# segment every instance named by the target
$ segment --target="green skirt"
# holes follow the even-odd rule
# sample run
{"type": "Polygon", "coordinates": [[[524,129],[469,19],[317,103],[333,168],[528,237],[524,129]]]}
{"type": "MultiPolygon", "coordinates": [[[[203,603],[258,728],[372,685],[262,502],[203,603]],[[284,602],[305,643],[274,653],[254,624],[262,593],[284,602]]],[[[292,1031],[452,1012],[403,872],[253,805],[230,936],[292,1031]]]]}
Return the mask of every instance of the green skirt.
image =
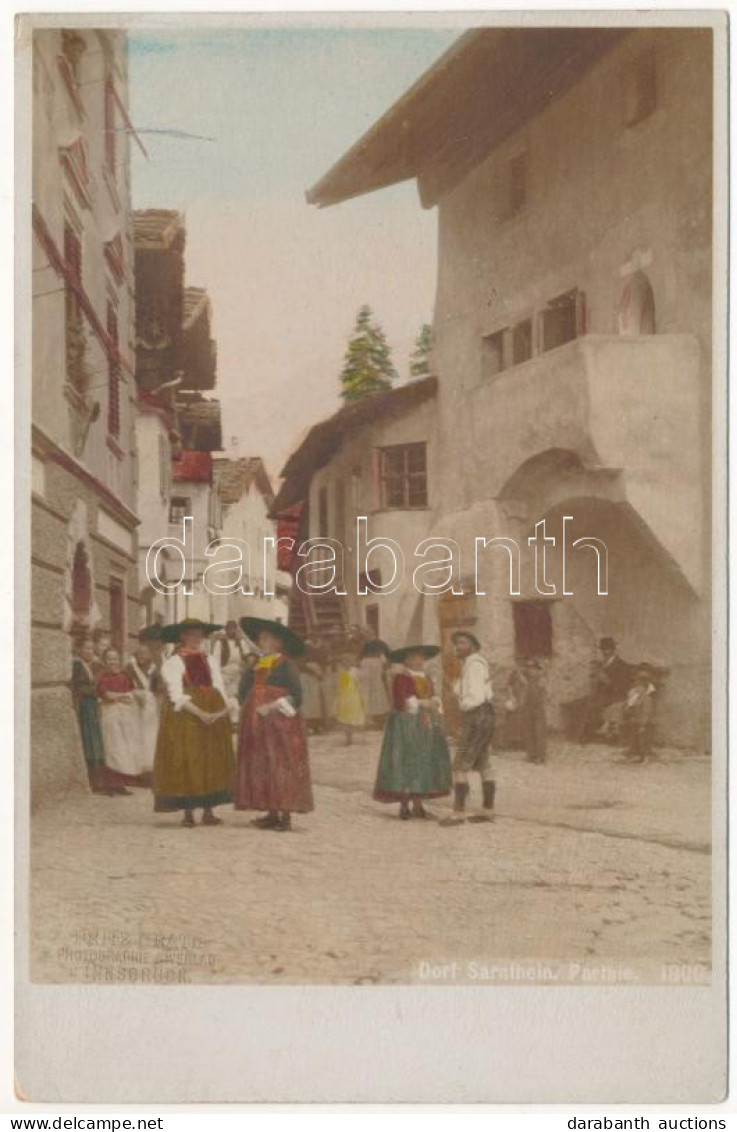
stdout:
{"type": "Polygon", "coordinates": [[[394,802],[410,796],[430,798],[444,796],[450,793],[452,780],[451,762],[447,743],[436,714],[422,711],[416,714],[405,712],[391,712],[385,726],[373,798],[382,802],[394,802]]]}
{"type": "MultiPolygon", "coordinates": [[[[227,715],[208,727],[184,709],[176,712],[168,702],[163,705],[154,761],[154,810],[160,812],[210,807],[232,801],[234,778],[234,757],[230,719],[227,715]]],[[[212,687],[194,687],[187,690],[194,704],[207,713],[224,709],[225,703],[220,693],[212,687]]]]}

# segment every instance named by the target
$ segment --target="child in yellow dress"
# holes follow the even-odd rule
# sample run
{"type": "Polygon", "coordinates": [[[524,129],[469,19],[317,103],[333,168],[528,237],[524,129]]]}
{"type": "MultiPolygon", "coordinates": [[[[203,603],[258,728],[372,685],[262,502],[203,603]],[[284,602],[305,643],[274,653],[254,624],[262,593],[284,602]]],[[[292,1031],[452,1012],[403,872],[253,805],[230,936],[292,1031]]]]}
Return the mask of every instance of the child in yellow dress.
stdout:
{"type": "Polygon", "coordinates": [[[360,688],[360,673],[354,654],[346,649],[338,658],[336,669],[335,716],[337,723],[344,728],[346,747],[352,744],[354,730],[365,726],[365,713],[360,688]]]}

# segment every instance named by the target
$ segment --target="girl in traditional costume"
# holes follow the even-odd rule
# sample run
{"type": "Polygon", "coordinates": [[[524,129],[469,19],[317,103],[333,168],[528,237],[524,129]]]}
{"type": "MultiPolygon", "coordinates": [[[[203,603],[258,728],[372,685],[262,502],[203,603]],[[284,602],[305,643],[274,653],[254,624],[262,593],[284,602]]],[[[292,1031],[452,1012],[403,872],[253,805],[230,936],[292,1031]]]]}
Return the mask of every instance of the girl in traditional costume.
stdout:
{"type": "Polygon", "coordinates": [[[214,807],[231,801],[234,775],[233,750],[228,706],[217,657],[204,655],[203,646],[205,638],[220,627],[192,618],[187,619],[162,629],[162,640],[176,644],[175,651],[162,663],[161,674],[166,690],[157,740],[154,767],[155,812],[184,811],[182,824],[186,827],[194,826],[194,810],[203,809],[202,824],[209,827],[222,824],[212,811],[214,807]]]}
{"type": "Polygon", "coordinates": [[[73,700],[79,724],[82,745],[90,787],[93,793],[108,795],[130,793],[120,781],[115,779],[106,766],[104,742],[100,722],[98,689],[92,666],[95,658],[93,642],[88,638],[78,643],[73,663],[71,685],[73,700]]]}
{"type": "Polygon", "coordinates": [[[399,802],[401,819],[429,817],[422,803],[422,798],[435,798],[450,795],[452,779],[451,761],[440,718],[440,702],[434,691],[432,682],[424,670],[426,661],[440,652],[437,646],[413,645],[390,654],[391,662],[403,667],[395,674],[392,685],[392,709],[388,716],[384,732],[373,798],[381,802],[399,802]]]}
{"type": "Polygon", "coordinates": [[[339,657],[336,672],[335,717],[338,724],[344,729],[346,746],[352,745],[354,731],[364,727],[366,718],[360,686],[360,670],[356,667],[354,654],[347,650],[339,657]]]}
{"type": "Polygon", "coordinates": [[[97,688],[100,706],[101,727],[105,749],[107,766],[129,785],[144,785],[140,778],[143,771],[142,745],[138,711],[134,695],[135,688],[130,676],[123,670],[117,648],[108,648],[102,656],[103,667],[97,678],[97,688]]]}
{"type": "Polygon", "coordinates": [[[154,759],[159,723],[159,704],[154,690],[157,673],[150,650],[145,644],[140,643],[126,668],[126,673],[130,679],[134,689],[134,698],[137,709],[140,734],[140,758],[141,774],[145,779],[145,785],[151,785],[154,759]]]}
{"type": "Polygon", "coordinates": [[[235,809],[265,811],[265,816],[253,823],[259,828],[284,832],[291,829],[291,813],[308,813],[314,809],[305,724],[301,710],[302,690],[299,671],[293,659],[304,652],[304,643],[296,634],[279,622],[253,617],[243,617],[241,627],[260,652],[259,660],[242,674],[238,697],[242,705],[238,743],[238,772],[235,809]]]}

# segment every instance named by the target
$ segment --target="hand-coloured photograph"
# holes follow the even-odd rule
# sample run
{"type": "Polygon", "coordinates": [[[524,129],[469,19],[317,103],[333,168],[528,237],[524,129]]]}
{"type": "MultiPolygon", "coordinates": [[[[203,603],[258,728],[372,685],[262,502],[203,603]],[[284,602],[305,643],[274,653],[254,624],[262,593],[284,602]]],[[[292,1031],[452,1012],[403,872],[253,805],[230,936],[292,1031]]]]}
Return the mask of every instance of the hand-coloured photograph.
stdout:
{"type": "MultiPolygon", "coordinates": [[[[17,49],[28,188],[21,186],[18,240],[29,249],[19,268],[30,312],[26,359],[28,479],[18,481],[29,511],[28,738],[20,740],[28,830],[27,976],[30,983],[165,991],[213,985],[563,989],[605,987],[723,995],[724,879],[712,858],[713,802],[725,791],[724,642],[713,581],[724,554],[723,499],[713,494],[726,454],[712,415],[725,401],[724,268],[715,273],[715,230],[724,243],[726,131],[714,108],[724,100],[724,27],[706,12],[681,20],[446,17],[346,18],[21,17],[17,49]]],[[[686,1087],[719,1078],[723,1036],[715,1022],[713,1062],[686,1087]]]]}

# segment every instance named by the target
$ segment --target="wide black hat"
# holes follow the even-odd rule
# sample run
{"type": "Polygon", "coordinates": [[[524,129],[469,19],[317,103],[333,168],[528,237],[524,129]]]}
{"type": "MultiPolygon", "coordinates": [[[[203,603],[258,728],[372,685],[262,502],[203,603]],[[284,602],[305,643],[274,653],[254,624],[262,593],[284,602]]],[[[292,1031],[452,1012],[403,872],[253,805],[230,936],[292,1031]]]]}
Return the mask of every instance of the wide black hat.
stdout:
{"type": "Polygon", "coordinates": [[[170,624],[162,627],[160,639],[166,642],[171,643],[178,641],[182,633],[188,630],[197,630],[206,635],[210,634],[221,629],[221,625],[212,623],[208,623],[196,618],[188,617],[179,622],[170,624]]]}
{"type": "Polygon", "coordinates": [[[240,625],[247,637],[255,643],[260,632],[267,631],[271,633],[279,639],[286,653],[292,656],[301,656],[305,650],[305,643],[302,638],[281,622],[269,619],[247,616],[240,619],[240,625]]]}
{"type": "Polygon", "coordinates": [[[477,651],[480,651],[481,647],[480,641],[478,639],[472,632],[462,629],[452,632],[451,639],[454,644],[460,638],[464,638],[468,640],[477,651]]]}
{"type": "Polygon", "coordinates": [[[427,659],[431,659],[440,653],[440,647],[436,645],[428,645],[419,644],[415,645],[411,645],[392,651],[389,655],[389,659],[396,664],[404,663],[407,657],[413,654],[420,653],[427,659]]]}

